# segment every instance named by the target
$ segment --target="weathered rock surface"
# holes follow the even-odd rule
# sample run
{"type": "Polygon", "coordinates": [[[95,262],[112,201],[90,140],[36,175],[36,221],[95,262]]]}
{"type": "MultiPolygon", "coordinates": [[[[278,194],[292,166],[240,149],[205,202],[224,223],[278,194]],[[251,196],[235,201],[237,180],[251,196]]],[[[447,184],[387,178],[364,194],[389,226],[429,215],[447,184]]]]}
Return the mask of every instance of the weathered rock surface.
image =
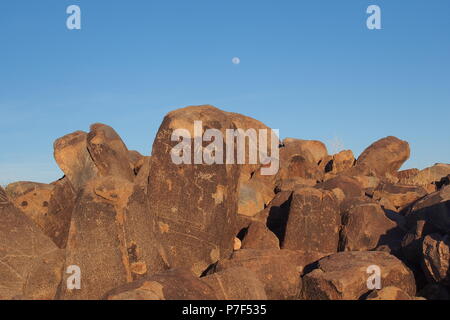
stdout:
{"type": "Polygon", "coordinates": [[[66,177],[51,184],[47,184],[28,182],[17,182],[7,186],[6,191],[14,205],[22,211],[38,225],[45,234],[53,240],[58,247],[65,248],[67,240],[71,217],[75,202],[75,193],[72,186],[66,177]]]}
{"type": "Polygon", "coordinates": [[[387,199],[396,209],[400,209],[405,207],[411,204],[421,198],[427,195],[427,191],[423,188],[419,186],[402,185],[398,184],[396,185],[388,183],[381,183],[376,189],[373,194],[373,198],[376,200],[387,199]]]}
{"type": "Polygon", "coordinates": [[[295,191],[292,197],[285,235],[282,244],[282,248],[294,250],[303,250],[309,252],[315,252],[332,253],[337,252],[339,239],[339,234],[340,218],[338,202],[334,194],[330,191],[313,188],[303,188],[295,191]]]}
{"type": "Polygon", "coordinates": [[[74,209],[66,251],[66,266],[75,265],[79,266],[83,273],[83,290],[63,290],[61,294],[63,299],[100,299],[106,292],[124,284],[157,272],[167,268],[165,261],[156,239],[155,220],[150,214],[148,199],[140,188],[121,178],[109,176],[92,182],[80,196],[74,209]]]}
{"type": "Polygon", "coordinates": [[[3,199],[0,205],[0,300],[43,299],[54,299],[61,280],[61,276],[63,271],[64,257],[64,251],[60,249],[36,226],[32,220],[6,200],[4,190],[0,188],[0,193],[3,199]]]}
{"type": "Polygon", "coordinates": [[[267,226],[261,222],[255,221],[250,224],[245,233],[242,243],[242,249],[280,249],[279,240],[275,234],[267,228],[267,226]]]}
{"type": "MultiPolygon", "coordinates": [[[[184,267],[191,268],[198,276],[210,265],[232,253],[237,205],[237,190],[240,171],[239,165],[214,164],[210,165],[196,164],[175,164],[171,158],[171,149],[177,145],[179,141],[171,142],[171,137],[174,130],[179,129],[187,129],[194,138],[194,121],[202,121],[203,127],[214,128],[221,131],[225,138],[225,129],[233,129],[237,127],[227,113],[210,106],[183,108],[167,114],[158,132],[153,146],[149,182],[148,195],[152,214],[157,215],[158,227],[157,235],[164,247],[169,267],[184,267]]],[[[225,147],[226,142],[222,140],[225,147]]]]}
{"type": "Polygon", "coordinates": [[[212,287],[205,282],[198,278],[188,270],[179,269],[177,270],[172,270],[157,274],[122,286],[107,293],[104,298],[108,300],[216,300],[217,297],[212,287]]]}
{"type": "Polygon", "coordinates": [[[416,290],[414,277],[411,271],[399,260],[388,253],[376,251],[360,251],[358,252],[341,252],[321,259],[318,263],[318,268],[307,274],[303,278],[303,290],[304,298],[310,300],[354,300],[362,298],[371,291],[368,287],[368,279],[373,273],[373,271],[366,272],[370,266],[377,266],[380,268],[381,284],[382,287],[394,286],[404,291],[409,295],[414,296],[416,290]]]}
{"type": "Polygon", "coordinates": [[[388,175],[396,176],[397,171],[410,156],[410,149],[408,143],[392,136],[390,136],[379,140],[371,145],[366,149],[363,152],[358,158],[355,167],[363,172],[368,173],[372,172],[376,175],[381,177],[388,175]]]}
{"type": "Polygon", "coordinates": [[[210,286],[214,290],[215,294],[219,300],[268,300],[264,287],[264,284],[260,281],[254,272],[244,267],[236,267],[234,268],[230,268],[201,278],[201,280],[210,286]]]}
{"type": "Polygon", "coordinates": [[[216,268],[217,271],[222,271],[230,268],[239,267],[243,267],[255,272],[259,280],[263,283],[268,299],[293,299],[298,298],[301,287],[301,275],[305,266],[317,260],[321,257],[319,254],[308,254],[298,251],[271,249],[273,250],[248,250],[242,249],[233,253],[231,259],[220,260],[216,268]]]}
{"type": "Polygon", "coordinates": [[[373,203],[368,203],[353,207],[348,212],[344,213],[342,218],[343,226],[341,231],[340,244],[340,251],[363,251],[372,250],[380,245],[389,244],[395,246],[400,247],[400,240],[403,236],[397,228],[397,224],[388,218],[380,205],[373,203]],[[397,244],[392,243],[397,239],[397,244]],[[394,233],[393,235],[389,233],[394,233]]]}
{"type": "Polygon", "coordinates": [[[380,290],[375,290],[368,295],[366,300],[414,300],[411,296],[404,291],[396,287],[390,286],[388,287],[383,288],[380,290]]]}
{"type": "Polygon", "coordinates": [[[422,254],[423,258],[422,265],[425,274],[431,283],[444,283],[448,285],[450,282],[449,266],[450,262],[450,240],[447,235],[443,236],[436,234],[426,235],[423,241],[422,248],[422,254]]]}

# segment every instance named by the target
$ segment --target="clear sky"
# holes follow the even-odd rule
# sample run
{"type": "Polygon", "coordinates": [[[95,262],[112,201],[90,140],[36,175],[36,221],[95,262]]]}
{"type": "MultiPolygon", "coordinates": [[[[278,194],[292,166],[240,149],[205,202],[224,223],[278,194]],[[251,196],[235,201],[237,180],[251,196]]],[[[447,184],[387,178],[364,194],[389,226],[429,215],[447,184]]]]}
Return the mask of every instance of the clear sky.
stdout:
{"type": "Polygon", "coordinates": [[[129,148],[148,155],[156,132],[165,114],[172,109],[189,105],[212,104],[220,108],[249,115],[280,131],[280,136],[322,140],[333,150],[337,146],[353,150],[356,155],[377,139],[391,134],[409,141],[412,151],[411,158],[405,166],[422,168],[438,162],[450,163],[450,1],[446,0],[199,0],[69,0],[1,0],[0,5],[0,184],[21,180],[49,182],[62,176],[53,158],[53,140],[76,130],[88,130],[90,123],[103,122],[115,128],[129,148]],[[368,30],[366,8],[372,4],[380,5],[382,15],[382,30],[368,30]],[[68,30],[66,8],[73,3],[81,7],[82,30],[68,30]],[[240,57],[240,64],[232,64],[233,57],[240,57]]]}

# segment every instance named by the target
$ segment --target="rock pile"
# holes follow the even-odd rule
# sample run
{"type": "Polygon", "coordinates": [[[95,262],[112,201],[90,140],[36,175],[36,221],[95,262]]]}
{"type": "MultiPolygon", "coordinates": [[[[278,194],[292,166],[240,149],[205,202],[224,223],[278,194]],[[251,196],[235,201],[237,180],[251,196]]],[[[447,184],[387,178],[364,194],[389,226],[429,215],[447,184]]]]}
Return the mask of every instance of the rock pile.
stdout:
{"type": "MultiPolygon", "coordinates": [[[[379,300],[448,299],[450,286],[450,164],[440,164],[424,169],[399,170],[410,155],[409,144],[395,137],[386,137],[370,145],[357,159],[349,149],[331,156],[322,142],[288,138],[277,142],[279,169],[275,175],[263,175],[260,170],[265,164],[251,163],[176,164],[172,160],[172,150],[179,142],[172,139],[173,130],[185,129],[195,138],[194,121],[202,121],[203,127],[225,134],[228,129],[272,130],[261,122],[242,115],[226,112],[210,106],[181,108],[166,115],[154,140],[151,157],[128,149],[115,130],[104,124],[93,124],[88,132],[78,131],[57,139],[54,144],[54,157],[65,176],[52,183],[17,182],[0,189],[0,299],[262,299],[360,299],[379,300]]],[[[231,143],[223,138],[222,145],[231,143]]]]}

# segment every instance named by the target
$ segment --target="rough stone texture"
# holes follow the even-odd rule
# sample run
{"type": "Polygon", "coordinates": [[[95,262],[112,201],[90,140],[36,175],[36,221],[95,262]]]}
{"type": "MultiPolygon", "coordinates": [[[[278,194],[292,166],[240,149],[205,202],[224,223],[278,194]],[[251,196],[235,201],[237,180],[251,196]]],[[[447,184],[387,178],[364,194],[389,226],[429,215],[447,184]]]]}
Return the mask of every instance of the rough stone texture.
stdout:
{"type": "Polygon", "coordinates": [[[266,205],[272,200],[275,195],[274,191],[274,187],[268,186],[262,179],[255,177],[248,181],[244,181],[240,183],[239,189],[238,202],[238,207],[237,212],[242,215],[249,216],[253,216],[265,208],[266,205]]]}
{"type": "Polygon", "coordinates": [[[322,159],[320,165],[321,171],[327,173],[338,174],[352,168],[355,163],[355,159],[352,150],[344,150],[332,156],[328,156],[322,159]]]}
{"type": "Polygon", "coordinates": [[[381,290],[375,290],[368,295],[366,300],[415,300],[411,296],[402,290],[398,288],[393,286],[389,286],[389,287],[382,288],[381,290]]]}
{"type": "Polygon", "coordinates": [[[408,142],[404,141],[392,136],[390,136],[379,140],[371,145],[366,149],[363,152],[358,158],[356,162],[356,168],[366,173],[372,172],[381,177],[388,175],[396,176],[397,171],[410,156],[410,150],[408,142]]]}
{"type": "Polygon", "coordinates": [[[233,253],[231,259],[220,260],[215,270],[220,271],[235,267],[244,267],[256,273],[258,278],[264,285],[268,299],[278,300],[281,299],[293,299],[298,298],[301,287],[301,281],[300,276],[305,266],[319,259],[322,256],[318,254],[308,254],[298,251],[271,249],[273,250],[257,250],[243,249],[233,253]]]}
{"type": "Polygon", "coordinates": [[[281,167],[279,174],[279,179],[284,180],[292,178],[300,178],[316,182],[322,180],[323,174],[316,163],[312,162],[305,157],[301,155],[292,155],[289,160],[284,163],[281,167]]]}
{"type": "Polygon", "coordinates": [[[98,170],[93,161],[87,149],[87,133],[82,131],[77,131],[56,140],[54,144],[54,157],[58,165],[69,180],[72,185],[77,191],[83,188],[86,183],[97,175],[98,170]]]}
{"type": "Polygon", "coordinates": [[[104,298],[108,300],[216,300],[217,298],[212,287],[205,282],[195,276],[188,270],[179,269],[177,270],[172,270],[157,274],[122,286],[107,293],[104,298]]]}
{"type": "Polygon", "coordinates": [[[292,198],[284,239],[282,242],[282,249],[302,250],[310,252],[315,252],[332,253],[337,252],[339,237],[340,215],[338,209],[338,202],[334,194],[330,191],[313,188],[303,188],[295,191],[292,198]]]}
{"type": "Polygon", "coordinates": [[[281,159],[289,160],[292,156],[297,155],[303,156],[306,159],[318,164],[320,160],[327,156],[328,154],[326,146],[322,142],[314,140],[305,140],[290,138],[285,138],[282,143],[284,147],[280,150],[281,159]]]}
{"type": "Polygon", "coordinates": [[[0,205],[3,204],[7,203],[9,200],[5,190],[0,186],[0,205]]]}
{"type": "Polygon", "coordinates": [[[340,243],[340,251],[363,251],[375,249],[378,245],[389,244],[395,245],[393,243],[398,238],[398,242],[397,246],[400,246],[400,241],[402,237],[401,233],[397,230],[397,224],[388,218],[380,205],[372,203],[366,203],[354,207],[347,212],[343,214],[342,220],[343,224],[341,232],[340,243]],[[389,233],[395,233],[392,235],[389,233]]]}
{"type": "Polygon", "coordinates": [[[331,191],[334,189],[341,189],[344,194],[346,198],[359,197],[364,195],[364,191],[362,185],[355,178],[344,175],[338,175],[338,176],[323,182],[317,185],[316,188],[324,189],[331,191]]]}
{"type": "Polygon", "coordinates": [[[406,216],[407,226],[410,232],[415,234],[417,238],[436,232],[446,233],[450,232],[450,186],[445,186],[439,191],[428,195],[415,203],[408,212],[406,216]]]}
{"type": "Polygon", "coordinates": [[[97,168],[100,176],[115,176],[130,181],[134,181],[134,174],[133,169],[130,163],[129,152],[127,148],[119,136],[114,130],[114,129],[106,125],[97,123],[92,125],[89,133],[87,136],[87,149],[97,168]]]}
{"type": "Polygon", "coordinates": [[[401,182],[406,184],[422,186],[426,186],[431,184],[435,184],[441,180],[444,177],[450,174],[450,164],[434,164],[436,165],[424,169],[417,173],[417,174],[405,177],[402,177],[401,182]]]}
{"type": "MultiPolygon", "coordinates": [[[[64,260],[64,251],[60,249],[46,236],[42,232],[28,217],[10,203],[3,201],[0,204],[0,300],[21,299],[53,299],[56,294],[58,286],[60,283],[64,260]]],[[[0,188],[0,194],[5,195],[4,190],[0,188]]]]}
{"type": "Polygon", "coordinates": [[[308,300],[353,300],[360,299],[370,291],[367,285],[367,281],[372,274],[367,272],[368,267],[374,265],[378,266],[381,271],[381,283],[382,287],[394,286],[404,291],[410,296],[414,296],[416,290],[414,277],[411,271],[399,260],[393,256],[385,252],[373,251],[361,251],[357,252],[341,252],[321,259],[318,263],[318,268],[307,274],[303,278],[303,290],[304,298],[308,300]]]}
{"type": "Polygon", "coordinates": [[[75,198],[75,191],[66,177],[51,184],[47,184],[28,182],[18,182],[8,185],[6,192],[10,195],[9,197],[15,206],[23,212],[37,224],[45,234],[53,240],[58,247],[65,248],[67,240],[71,217],[74,206],[75,198]]]}
{"type": "Polygon", "coordinates": [[[422,248],[422,254],[423,258],[422,265],[425,274],[431,283],[432,282],[450,284],[449,266],[450,260],[450,240],[447,235],[442,236],[438,234],[432,234],[426,236],[423,241],[422,248]]]}
{"type": "MultiPolygon", "coordinates": [[[[215,164],[210,165],[198,164],[182,164],[178,165],[172,162],[171,155],[171,150],[178,142],[171,142],[171,136],[174,129],[185,129],[191,132],[191,137],[194,137],[193,131],[194,121],[202,121],[203,127],[219,129],[225,137],[225,130],[237,128],[231,119],[225,112],[210,106],[199,106],[180,109],[167,114],[157,134],[152,151],[151,166],[148,193],[152,213],[157,216],[159,226],[157,235],[164,247],[170,267],[184,267],[191,268],[198,276],[211,264],[228,255],[232,252],[237,206],[237,193],[239,174],[239,166],[215,164]]],[[[210,143],[204,143],[205,147],[210,143]]]]}
{"type": "Polygon", "coordinates": [[[242,244],[242,249],[280,249],[279,240],[275,234],[268,229],[266,225],[260,222],[255,221],[250,224],[243,239],[242,244]]]}
{"type": "Polygon", "coordinates": [[[381,183],[372,195],[375,200],[387,199],[396,209],[400,209],[405,207],[411,204],[421,198],[427,195],[427,191],[423,188],[419,186],[402,185],[398,184],[396,185],[388,183],[381,183]]]}
{"type": "Polygon", "coordinates": [[[106,292],[124,284],[162,270],[166,267],[162,253],[157,243],[155,232],[155,218],[150,214],[148,199],[140,188],[121,178],[109,176],[92,181],[78,198],[73,214],[66,251],[66,266],[73,265],[79,266],[82,271],[83,286],[82,290],[63,290],[61,294],[63,299],[100,299],[106,292]]]}
{"type": "Polygon", "coordinates": [[[215,294],[219,300],[268,300],[264,287],[264,284],[260,281],[255,273],[247,268],[240,267],[236,267],[220,271],[202,278],[200,279],[214,290],[215,294]]]}

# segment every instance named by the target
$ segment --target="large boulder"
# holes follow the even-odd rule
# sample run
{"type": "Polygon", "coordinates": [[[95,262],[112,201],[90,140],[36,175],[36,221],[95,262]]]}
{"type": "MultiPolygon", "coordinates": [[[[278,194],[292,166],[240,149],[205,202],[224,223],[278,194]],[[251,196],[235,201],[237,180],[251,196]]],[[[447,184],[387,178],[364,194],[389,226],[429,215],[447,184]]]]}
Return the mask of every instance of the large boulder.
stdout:
{"type": "Polygon", "coordinates": [[[450,284],[450,276],[449,272],[450,268],[450,240],[447,235],[442,236],[437,233],[425,236],[422,245],[422,267],[427,278],[432,283],[442,283],[447,285],[450,284]]]}
{"type": "MultiPolygon", "coordinates": [[[[223,137],[217,137],[226,149],[225,133],[226,129],[237,129],[231,117],[225,112],[210,106],[199,107],[189,107],[173,111],[166,115],[160,127],[153,145],[149,180],[148,195],[152,214],[156,216],[158,221],[158,227],[157,235],[164,247],[167,260],[171,267],[184,267],[191,268],[198,276],[211,265],[232,252],[237,208],[237,193],[239,177],[239,165],[227,164],[198,164],[174,163],[171,156],[180,141],[172,141],[172,134],[178,129],[190,134],[192,138],[201,136],[203,132],[194,132],[194,121],[202,121],[203,128],[212,128],[220,131],[223,137]]],[[[200,148],[192,149],[192,139],[186,139],[185,143],[193,152],[186,152],[186,156],[192,160],[192,153],[203,155],[200,148]]],[[[203,142],[203,147],[210,145],[203,142]]]]}
{"type": "Polygon", "coordinates": [[[60,285],[64,261],[64,251],[58,248],[39,228],[33,221],[7,201],[6,194],[2,188],[0,189],[0,300],[19,299],[31,300],[40,299],[54,299],[59,285],[60,285]]]}
{"type": "Polygon", "coordinates": [[[30,182],[19,182],[13,183],[7,186],[6,191],[14,205],[22,211],[38,225],[46,235],[52,239],[58,247],[65,248],[67,240],[71,217],[74,206],[76,194],[67,178],[63,178],[51,184],[46,184],[30,182]]]}
{"type": "Polygon", "coordinates": [[[392,136],[390,136],[379,140],[371,145],[366,149],[363,152],[358,158],[356,162],[355,167],[362,172],[367,173],[373,173],[377,176],[381,177],[388,176],[396,176],[397,172],[410,155],[410,150],[408,142],[404,141],[392,136]]]}
{"type": "Polygon", "coordinates": [[[340,251],[363,251],[372,250],[381,245],[388,245],[400,247],[400,243],[402,238],[402,234],[398,229],[396,223],[387,217],[385,213],[379,204],[371,203],[367,203],[353,207],[347,212],[343,214],[342,219],[343,225],[341,230],[340,247],[340,251]]]}
{"type": "Polygon", "coordinates": [[[450,233],[450,186],[445,186],[440,190],[426,196],[415,203],[406,214],[407,225],[410,232],[415,234],[417,238],[436,232],[441,233],[450,233]]]}
{"type": "Polygon", "coordinates": [[[427,191],[423,188],[419,186],[404,185],[400,184],[381,183],[375,190],[373,194],[373,199],[378,200],[387,199],[398,211],[410,204],[427,195],[427,191]]]}
{"type": "Polygon", "coordinates": [[[374,271],[369,267],[375,266],[379,268],[382,288],[390,286],[394,286],[404,291],[410,296],[414,296],[416,290],[414,277],[411,271],[399,260],[395,257],[385,252],[375,251],[360,251],[356,252],[341,252],[321,259],[318,263],[317,268],[303,277],[303,290],[304,298],[308,300],[356,300],[362,298],[372,290],[368,285],[368,280],[370,281],[374,271]]]}
{"type": "Polygon", "coordinates": [[[330,191],[313,188],[302,188],[295,191],[292,197],[284,238],[282,242],[282,248],[294,250],[302,250],[310,252],[336,253],[338,248],[340,219],[339,206],[335,195],[330,191]]]}
{"type": "Polygon", "coordinates": [[[332,191],[336,189],[340,189],[346,198],[360,197],[364,195],[364,190],[362,184],[358,180],[353,177],[348,176],[343,174],[337,176],[316,185],[316,188],[332,191]]]}
{"type": "Polygon", "coordinates": [[[168,268],[157,242],[155,230],[155,217],[150,214],[148,199],[142,190],[128,181],[117,177],[110,176],[96,179],[86,186],[83,192],[78,198],[73,214],[66,251],[66,266],[75,265],[79,266],[82,272],[82,290],[62,290],[61,299],[99,299],[109,290],[168,268]]]}
{"type": "Polygon", "coordinates": [[[259,280],[255,272],[243,267],[236,267],[228,269],[201,278],[201,280],[210,286],[214,291],[219,300],[267,300],[267,296],[264,288],[264,284],[259,280]]]}
{"type": "Polygon", "coordinates": [[[175,269],[153,275],[149,277],[121,286],[110,291],[103,297],[107,300],[216,300],[217,297],[212,287],[197,277],[190,271],[182,269],[175,269]]]}
{"type": "Polygon", "coordinates": [[[229,259],[220,260],[216,267],[216,271],[221,271],[236,267],[243,267],[255,272],[259,280],[263,283],[268,299],[275,300],[295,299],[299,297],[301,286],[301,281],[300,277],[305,266],[319,259],[324,255],[314,254],[307,254],[301,251],[281,250],[276,249],[268,250],[260,250],[242,249],[233,253],[232,257],[229,259]]]}
{"type": "Polygon", "coordinates": [[[245,231],[245,234],[242,241],[242,249],[280,249],[279,239],[277,237],[272,231],[271,232],[263,222],[253,221],[245,231]]]}
{"type": "Polygon", "coordinates": [[[444,177],[450,174],[450,164],[445,164],[441,163],[424,169],[420,171],[415,174],[407,175],[403,174],[401,177],[401,182],[406,184],[422,186],[428,186],[432,184],[436,184],[438,182],[444,177]]]}
{"type": "Polygon", "coordinates": [[[327,149],[324,143],[316,140],[305,140],[290,138],[285,138],[282,143],[283,147],[280,151],[280,155],[281,159],[288,160],[294,155],[298,155],[302,156],[307,160],[316,164],[317,165],[320,161],[322,159],[328,155],[327,149]]]}

